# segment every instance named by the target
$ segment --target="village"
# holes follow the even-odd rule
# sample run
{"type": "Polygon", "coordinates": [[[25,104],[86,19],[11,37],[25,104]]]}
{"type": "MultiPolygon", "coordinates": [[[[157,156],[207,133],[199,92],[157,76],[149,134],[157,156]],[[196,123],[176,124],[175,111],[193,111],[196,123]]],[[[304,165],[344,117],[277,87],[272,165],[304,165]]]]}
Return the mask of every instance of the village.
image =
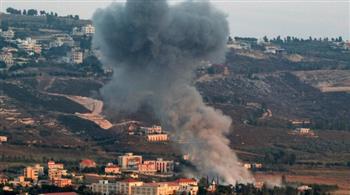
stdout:
{"type": "MultiPolygon", "coordinates": [[[[79,26],[75,26],[68,30],[60,30],[53,28],[44,28],[35,30],[32,33],[24,32],[22,28],[15,27],[1,26],[0,33],[2,39],[0,57],[1,66],[0,71],[14,71],[17,75],[22,72],[16,70],[20,67],[33,66],[50,63],[57,64],[85,65],[89,64],[93,61],[101,58],[100,52],[96,48],[92,48],[91,40],[95,32],[95,28],[89,20],[79,26]],[[38,34],[34,36],[31,34],[38,34]]],[[[261,39],[239,37],[229,38],[227,44],[227,48],[236,50],[244,55],[253,55],[247,53],[252,52],[258,58],[264,54],[271,55],[282,55],[287,53],[286,50],[277,44],[279,41],[283,41],[280,37],[270,40],[265,37],[261,39]]],[[[345,53],[350,47],[350,43],[345,41],[340,38],[330,40],[314,39],[318,41],[322,41],[331,42],[333,50],[343,50],[345,53]]],[[[226,75],[228,74],[227,67],[209,63],[208,66],[212,68],[213,73],[219,71],[226,75]]],[[[30,17],[38,17],[42,18],[43,16],[56,18],[57,16],[46,14],[30,17]]],[[[113,70],[109,67],[104,67],[104,73],[110,74],[113,70]]],[[[287,37],[286,41],[293,41],[298,39],[292,37],[287,37]]],[[[314,40],[311,36],[309,40],[313,41],[314,40]]],[[[307,40],[300,40],[303,41],[309,41],[307,40]]]]}
{"type": "MultiPolygon", "coordinates": [[[[14,106],[0,107],[0,116],[7,123],[0,128],[0,147],[4,148],[1,158],[6,163],[11,161],[11,166],[5,166],[0,172],[0,193],[17,194],[30,194],[31,190],[43,190],[41,194],[55,193],[65,195],[75,194],[130,195],[214,194],[219,191],[231,190],[235,194],[240,194],[246,186],[222,183],[221,178],[204,175],[195,178],[191,172],[192,167],[190,154],[178,154],[170,150],[156,150],[165,147],[177,146],[183,144],[183,140],[177,139],[170,130],[162,128],[159,122],[137,121],[131,117],[113,122],[113,117],[106,114],[103,100],[96,91],[79,94],[66,94],[59,91],[70,92],[62,85],[61,81],[93,80],[102,86],[111,78],[113,71],[112,66],[107,64],[102,65],[102,55],[98,48],[94,48],[92,42],[95,32],[95,28],[90,20],[80,20],[78,16],[58,16],[57,13],[33,10],[24,14],[24,10],[15,10],[11,9],[6,13],[0,13],[0,77],[6,84],[16,86],[22,78],[24,83],[30,85],[36,80],[39,84],[33,84],[41,95],[47,95],[49,100],[61,97],[73,102],[82,111],[67,112],[68,108],[48,111],[53,114],[46,118],[40,109],[27,112],[22,111],[31,107],[14,106]],[[34,158],[27,162],[32,156],[29,152],[26,157],[20,158],[18,154],[8,155],[7,148],[23,147],[27,151],[38,151],[47,145],[49,153],[54,150],[65,153],[65,149],[85,155],[87,148],[94,148],[90,154],[73,160],[67,160],[63,158],[34,158]],[[66,135],[60,139],[70,138],[81,141],[75,145],[70,139],[62,145],[48,144],[56,136],[56,132],[66,135]],[[75,121],[69,121],[73,127],[62,122],[61,116],[80,118],[75,121]],[[92,131],[75,124],[82,121],[89,121],[88,126],[93,126],[92,131]],[[107,138],[93,137],[101,132],[108,133],[107,138]],[[57,92],[47,90],[58,80],[56,86],[57,92]],[[107,158],[95,158],[105,150],[102,156],[107,158]],[[19,132],[23,133],[23,137],[15,135],[19,132]],[[98,146],[110,144],[106,148],[98,146]],[[117,149],[113,144],[120,144],[117,149]],[[119,138],[125,139],[122,144],[119,138]]],[[[245,151],[245,146],[249,146],[244,130],[235,131],[236,149],[238,154],[246,157],[238,164],[253,174],[261,175],[281,171],[281,175],[273,175],[283,180],[277,184],[287,185],[300,194],[307,193],[315,189],[312,182],[300,182],[292,179],[284,181],[283,177],[289,168],[296,166],[295,170],[309,166],[331,166],[343,168],[347,166],[344,162],[310,162],[312,157],[307,160],[296,157],[297,153],[309,147],[297,144],[290,151],[282,138],[287,138],[308,143],[323,142],[325,135],[319,128],[316,120],[302,119],[297,116],[283,117],[283,126],[276,122],[278,128],[285,128],[271,139],[281,139],[282,144],[272,143],[271,148],[254,146],[255,142],[266,142],[265,134],[259,138],[254,139],[252,147],[245,151]]],[[[235,59],[239,56],[244,59],[262,61],[272,59],[283,59],[296,64],[301,63],[301,71],[304,66],[303,56],[279,43],[315,42],[321,44],[326,43],[330,45],[330,51],[348,54],[350,50],[350,42],[340,38],[314,38],[302,39],[294,37],[279,37],[273,38],[228,37],[226,48],[235,59]]],[[[258,79],[272,79],[268,73],[256,71],[262,69],[268,65],[250,69],[234,69],[232,64],[203,61],[201,66],[195,70],[197,86],[227,81],[231,78],[247,78],[251,84],[258,83],[258,79]]],[[[208,104],[218,103],[220,109],[230,104],[235,105],[238,101],[239,107],[254,112],[254,117],[240,117],[233,124],[240,122],[246,127],[254,127],[269,128],[268,123],[281,113],[275,113],[277,109],[270,108],[271,103],[266,106],[255,97],[250,100],[231,98],[219,92],[214,97],[204,96],[208,104]]],[[[0,96],[0,105],[4,105],[15,98],[14,105],[21,101],[16,99],[18,95],[8,96],[7,91],[0,96]]],[[[269,184],[265,179],[258,179],[251,185],[251,189],[264,190],[269,184]]],[[[257,84],[264,93],[271,89],[257,84]]],[[[71,87],[77,90],[90,83],[71,87]]],[[[238,95],[227,88],[224,93],[238,95]]],[[[292,174],[288,179],[293,177],[296,171],[291,170],[292,174]]],[[[24,94],[24,103],[28,98],[24,94]]]]}
{"type": "MultiPolygon", "coordinates": [[[[206,179],[200,178],[189,178],[179,169],[182,164],[188,162],[191,158],[189,154],[183,155],[181,160],[157,158],[151,159],[145,158],[141,155],[132,153],[124,153],[111,162],[98,163],[91,159],[84,159],[80,160],[79,164],[71,164],[67,165],[62,162],[50,160],[45,164],[35,163],[25,167],[21,170],[16,170],[22,174],[8,176],[3,173],[0,176],[0,183],[3,192],[23,192],[20,194],[26,194],[27,189],[36,188],[53,188],[56,194],[66,195],[67,193],[76,194],[75,191],[86,193],[109,195],[113,194],[132,195],[152,194],[157,195],[163,195],[184,194],[197,195],[200,188],[207,193],[214,193],[220,185],[220,178],[216,177],[212,178],[208,177],[206,179]]],[[[161,126],[155,125],[150,127],[140,126],[130,123],[128,130],[124,133],[134,136],[144,136],[144,139],[149,142],[168,142],[170,138],[161,126]]],[[[244,162],[240,163],[243,168],[254,172],[258,172],[264,169],[263,163],[254,162],[244,162]]],[[[294,188],[300,192],[305,192],[312,189],[309,185],[299,185],[294,188]]],[[[254,184],[254,188],[261,189],[266,187],[266,183],[261,180],[257,180],[254,184]]],[[[7,140],[7,136],[0,136],[1,143],[6,144],[7,140]]]]}
{"type": "Polygon", "coordinates": [[[16,38],[16,30],[10,28],[6,30],[0,30],[0,34],[4,39],[6,46],[2,48],[0,60],[4,62],[6,66],[2,67],[3,70],[9,70],[14,65],[22,65],[30,63],[44,63],[49,61],[57,63],[82,64],[84,59],[92,55],[90,49],[80,47],[81,41],[76,41],[71,37],[75,37],[77,39],[84,37],[88,40],[94,33],[94,27],[90,24],[87,25],[80,28],[82,29],[73,28],[71,34],[61,33],[56,34],[52,34],[49,36],[42,36],[34,38],[32,37],[27,37],[23,39],[16,38]],[[56,58],[48,58],[48,56],[43,56],[43,51],[54,51],[56,47],[56,50],[62,49],[66,49],[66,53],[63,52],[61,56],[56,56],[56,58]]]}
{"type": "Polygon", "coordinates": [[[63,188],[72,186],[76,189],[83,185],[86,186],[88,191],[99,194],[121,194],[130,195],[143,194],[148,191],[151,194],[197,194],[198,188],[196,179],[190,178],[181,178],[164,182],[143,182],[141,178],[145,179],[149,176],[167,178],[173,178],[175,165],[173,160],[164,160],[160,158],[152,160],[143,160],[141,155],[135,155],[130,152],[118,157],[117,164],[109,163],[100,166],[91,159],[84,159],[80,161],[78,170],[69,169],[65,169],[65,165],[51,160],[44,166],[37,164],[23,168],[23,174],[15,178],[11,179],[2,174],[0,179],[3,191],[10,192],[19,187],[26,188],[37,186],[41,187],[47,185],[51,185],[63,188]],[[94,172],[94,170],[101,170],[99,174],[94,172]]]}

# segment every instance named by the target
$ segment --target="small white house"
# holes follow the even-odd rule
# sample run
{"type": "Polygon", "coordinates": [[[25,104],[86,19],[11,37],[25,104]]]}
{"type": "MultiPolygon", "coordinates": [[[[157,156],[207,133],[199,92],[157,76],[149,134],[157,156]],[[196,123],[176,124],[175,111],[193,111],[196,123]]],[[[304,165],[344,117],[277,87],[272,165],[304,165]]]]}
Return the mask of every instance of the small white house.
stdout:
{"type": "Polygon", "coordinates": [[[8,138],[7,136],[0,136],[0,142],[2,143],[3,142],[7,142],[8,138]]]}

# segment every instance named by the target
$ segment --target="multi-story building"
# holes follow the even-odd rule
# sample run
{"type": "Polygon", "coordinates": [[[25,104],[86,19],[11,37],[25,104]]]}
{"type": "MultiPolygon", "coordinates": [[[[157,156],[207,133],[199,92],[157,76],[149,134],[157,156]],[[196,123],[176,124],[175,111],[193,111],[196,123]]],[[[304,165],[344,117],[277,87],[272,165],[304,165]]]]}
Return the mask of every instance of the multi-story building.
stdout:
{"type": "Polygon", "coordinates": [[[95,27],[94,27],[90,24],[87,25],[82,27],[82,32],[86,35],[90,36],[94,34],[95,32],[95,27]]]}
{"type": "Polygon", "coordinates": [[[105,173],[108,174],[116,174],[120,173],[120,167],[111,163],[108,163],[104,170],[105,170],[105,173]]]}
{"type": "Polygon", "coordinates": [[[107,180],[101,180],[97,183],[92,183],[91,185],[91,189],[93,193],[101,194],[106,195],[112,194],[116,194],[116,183],[109,183],[109,181],[107,180]]]}
{"type": "Polygon", "coordinates": [[[181,179],[171,182],[165,182],[143,183],[142,181],[138,181],[133,179],[124,179],[126,180],[118,181],[115,183],[110,183],[106,180],[102,180],[97,183],[92,183],[91,188],[93,193],[108,195],[112,194],[129,195],[165,195],[184,194],[196,195],[198,191],[197,181],[193,179],[181,179]]]}
{"type": "Polygon", "coordinates": [[[180,187],[177,183],[171,182],[166,182],[162,183],[145,183],[144,185],[138,186],[133,186],[131,189],[131,194],[134,195],[146,195],[144,194],[151,195],[171,195],[176,194],[180,187]]]}
{"type": "Polygon", "coordinates": [[[59,179],[54,179],[52,180],[52,184],[53,184],[59,187],[64,187],[72,185],[72,181],[71,179],[63,178],[57,178],[59,179]]]}
{"type": "Polygon", "coordinates": [[[60,47],[64,45],[68,46],[69,47],[73,47],[75,42],[74,41],[72,37],[67,34],[54,34],[56,35],[52,35],[51,40],[49,43],[49,48],[56,47],[60,47]]]}
{"type": "Polygon", "coordinates": [[[151,175],[156,173],[157,172],[156,167],[156,162],[152,160],[147,160],[149,161],[144,161],[143,163],[139,165],[139,167],[138,171],[143,174],[149,174],[151,175]]]}
{"type": "Polygon", "coordinates": [[[13,39],[15,35],[15,32],[13,30],[9,29],[7,31],[3,31],[1,32],[1,36],[8,40],[13,39]]]}
{"type": "Polygon", "coordinates": [[[84,34],[79,27],[73,27],[72,31],[72,35],[75,36],[83,36],[84,34]]]}
{"type": "Polygon", "coordinates": [[[162,127],[160,126],[154,125],[151,127],[141,127],[141,131],[143,131],[146,135],[149,134],[161,134],[162,132],[162,127]]]}
{"type": "Polygon", "coordinates": [[[169,139],[168,134],[167,134],[161,133],[163,134],[150,134],[146,135],[146,138],[148,142],[161,142],[168,141],[169,139]]]}
{"type": "Polygon", "coordinates": [[[140,186],[144,184],[142,183],[144,182],[140,181],[134,179],[128,178],[130,179],[127,179],[120,181],[116,183],[116,191],[118,195],[118,193],[120,194],[127,195],[131,195],[131,191],[132,187],[136,186],[140,186]]]}
{"type": "Polygon", "coordinates": [[[7,136],[0,136],[0,143],[3,142],[7,142],[8,138],[7,136]]]}
{"type": "Polygon", "coordinates": [[[37,44],[36,40],[32,39],[29,37],[28,37],[24,40],[18,39],[17,41],[18,45],[17,43],[18,48],[22,49],[29,53],[34,52],[32,53],[40,54],[42,49],[41,50],[41,45],[37,44]]]}
{"type": "Polygon", "coordinates": [[[70,63],[76,64],[80,64],[83,63],[83,52],[78,48],[73,48],[71,51],[69,57],[70,55],[70,63]]]}
{"type": "Polygon", "coordinates": [[[48,164],[48,169],[64,169],[64,164],[62,163],[57,163],[53,161],[49,161],[48,164]]]}
{"type": "Polygon", "coordinates": [[[197,185],[184,185],[180,186],[180,187],[176,194],[180,195],[184,194],[189,195],[197,195],[198,191],[198,189],[199,189],[197,185]]]}
{"type": "Polygon", "coordinates": [[[142,156],[138,155],[133,155],[133,153],[126,153],[125,155],[121,156],[118,157],[118,165],[122,168],[120,169],[127,170],[138,170],[139,165],[142,163],[142,156]]]}
{"type": "Polygon", "coordinates": [[[12,66],[14,64],[13,57],[13,56],[11,52],[4,52],[0,54],[0,60],[4,62],[7,66],[12,66]]]}
{"type": "Polygon", "coordinates": [[[27,178],[34,180],[32,181],[37,181],[39,176],[44,174],[44,167],[42,166],[39,165],[41,164],[37,164],[33,166],[27,166],[24,170],[24,177],[27,178]]]}
{"type": "Polygon", "coordinates": [[[181,186],[193,185],[196,186],[198,185],[198,183],[195,179],[191,178],[181,178],[179,179],[178,179],[174,182],[176,182],[181,186]]]}
{"type": "Polygon", "coordinates": [[[162,158],[158,158],[155,162],[157,172],[164,173],[169,173],[174,171],[174,161],[170,160],[163,160],[162,158]]]}
{"type": "Polygon", "coordinates": [[[61,179],[63,175],[64,176],[67,175],[67,170],[64,169],[64,165],[61,163],[56,163],[53,161],[49,161],[48,164],[48,175],[50,180],[61,179]]]}
{"type": "Polygon", "coordinates": [[[130,195],[131,195],[131,191],[132,187],[136,186],[140,186],[143,185],[143,182],[132,179],[126,179],[122,181],[118,181],[115,183],[110,183],[106,180],[102,180],[98,182],[100,183],[93,183],[91,186],[93,194],[94,193],[109,195],[111,194],[130,195]]]}

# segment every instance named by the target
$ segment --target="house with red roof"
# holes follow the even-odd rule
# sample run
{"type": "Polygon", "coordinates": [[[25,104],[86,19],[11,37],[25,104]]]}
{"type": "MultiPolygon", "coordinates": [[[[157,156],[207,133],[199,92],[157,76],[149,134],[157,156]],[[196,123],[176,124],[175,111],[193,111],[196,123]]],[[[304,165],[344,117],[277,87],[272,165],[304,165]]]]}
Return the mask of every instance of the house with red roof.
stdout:
{"type": "Polygon", "coordinates": [[[79,166],[81,170],[87,168],[95,168],[96,166],[96,164],[93,160],[89,159],[84,159],[80,161],[79,166]]]}

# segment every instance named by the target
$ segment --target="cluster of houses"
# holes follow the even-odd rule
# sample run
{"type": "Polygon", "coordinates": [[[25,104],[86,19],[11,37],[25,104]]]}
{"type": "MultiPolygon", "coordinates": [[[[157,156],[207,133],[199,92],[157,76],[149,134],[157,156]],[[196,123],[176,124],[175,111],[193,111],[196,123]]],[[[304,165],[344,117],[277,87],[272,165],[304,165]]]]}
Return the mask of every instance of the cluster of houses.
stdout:
{"type": "Polygon", "coordinates": [[[40,35],[33,37],[27,37],[23,39],[15,38],[16,33],[16,29],[10,27],[8,30],[4,31],[0,29],[0,35],[5,41],[5,45],[0,52],[0,61],[3,61],[6,65],[5,69],[8,69],[12,66],[17,64],[20,65],[28,63],[30,60],[28,56],[32,56],[35,62],[48,62],[76,64],[81,64],[85,58],[89,56],[94,55],[93,51],[89,48],[81,48],[81,38],[91,37],[95,32],[95,28],[90,24],[86,25],[79,28],[74,26],[71,33],[59,32],[52,33],[48,35],[40,35]],[[65,46],[70,50],[63,55],[53,58],[46,58],[42,55],[43,51],[47,51],[53,48],[57,48],[65,46]],[[22,53],[25,52],[25,55],[22,53]]]}
{"type": "Polygon", "coordinates": [[[260,169],[264,168],[263,167],[262,163],[244,163],[243,166],[244,168],[249,170],[250,169],[256,170],[260,169]]]}
{"type": "MultiPolygon", "coordinates": [[[[79,164],[79,168],[80,172],[71,172],[66,169],[63,163],[58,163],[54,161],[48,161],[46,168],[38,163],[32,166],[28,166],[23,169],[23,174],[13,179],[9,179],[5,177],[1,177],[1,183],[8,187],[13,186],[17,186],[28,187],[36,185],[54,185],[58,187],[65,187],[79,184],[83,179],[82,173],[87,169],[97,170],[97,163],[90,159],[82,159],[79,164]]],[[[110,178],[118,178],[127,177],[135,179],[142,175],[143,177],[154,176],[165,178],[169,178],[174,176],[174,160],[166,160],[159,158],[152,160],[144,160],[141,155],[135,155],[132,153],[127,153],[117,157],[117,164],[109,163],[104,166],[104,176],[98,176],[102,178],[110,176],[116,176],[110,178]]],[[[98,191],[100,184],[92,184],[94,190],[98,191]]],[[[110,183],[102,182],[102,184],[111,185],[110,183]]],[[[140,184],[145,184],[141,181],[139,181],[140,184]]],[[[181,185],[176,189],[179,190],[179,187],[184,187],[181,185]]],[[[117,189],[114,185],[113,190],[117,189]]],[[[130,195],[130,192],[126,193],[130,195]]]]}
{"type": "Polygon", "coordinates": [[[318,137],[315,133],[314,131],[313,131],[309,128],[302,127],[298,127],[296,128],[292,131],[290,133],[291,135],[295,135],[307,137],[317,138],[318,137]]]}
{"type": "MultiPolygon", "coordinates": [[[[252,46],[258,46],[259,48],[263,48],[263,52],[267,54],[271,54],[275,55],[282,54],[286,54],[286,50],[277,44],[275,44],[270,41],[261,39],[262,40],[259,40],[255,38],[249,38],[235,37],[234,39],[230,38],[229,39],[227,43],[227,48],[237,50],[245,51],[249,51],[254,50],[252,46]]],[[[342,41],[330,40],[330,48],[333,49],[342,50],[342,52],[348,52],[350,49],[350,42],[348,41],[342,41]]],[[[325,40],[328,41],[328,39],[325,40]]]]}
{"type": "Polygon", "coordinates": [[[158,174],[171,176],[173,175],[174,167],[174,161],[172,160],[165,160],[161,158],[157,158],[156,160],[143,160],[141,155],[135,155],[132,153],[125,153],[127,154],[118,157],[118,164],[120,167],[120,171],[125,172],[133,172],[142,174],[147,175],[154,175],[158,174]]]}
{"type": "Polygon", "coordinates": [[[128,134],[131,135],[135,135],[144,136],[145,138],[148,142],[164,142],[169,141],[169,134],[163,130],[161,126],[155,125],[154,125],[151,127],[147,127],[137,126],[133,124],[129,126],[128,130],[128,134]]]}
{"type": "Polygon", "coordinates": [[[230,49],[239,50],[252,50],[252,46],[254,45],[258,45],[263,46],[264,50],[264,53],[269,54],[281,54],[285,53],[285,49],[284,49],[277,45],[270,42],[260,41],[258,39],[254,38],[245,38],[235,37],[235,39],[230,38],[227,43],[227,47],[230,49]]]}
{"type": "Polygon", "coordinates": [[[184,194],[193,195],[197,194],[198,190],[198,184],[195,179],[181,178],[174,181],[164,182],[150,182],[148,183],[133,179],[129,178],[124,180],[118,181],[112,183],[107,180],[101,180],[97,183],[91,184],[91,188],[93,193],[108,195],[112,194],[131,195],[146,195],[144,194],[153,195],[169,195],[180,194],[178,195],[184,194]]]}
{"type": "Polygon", "coordinates": [[[4,177],[2,177],[2,179],[1,183],[7,187],[12,186],[16,186],[29,187],[35,185],[54,185],[59,187],[63,187],[72,185],[72,180],[67,178],[70,175],[66,169],[64,169],[64,164],[62,163],[57,163],[53,161],[49,161],[47,164],[47,175],[45,175],[45,168],[39,164],[35,164],[34,166],[28,166],[23,169],[23,174],[11,180],[4,177]],[[47,177],[47,179],[39,179],[43,177],[47,177]],[[6,185],[9,184],[9,186],[6,185]]]}
{"type": "Polygon", "coordinates": [[[290,120],[290,124],[291,124],[293,128],[294,126],[294,130],[290,131],[289,134],[294,135],[306,137],[316,138],[318,137],[315,132],[308,127],[311,123],[311,121],[306,119],[298,119],[296,120],[290,120]]]}

